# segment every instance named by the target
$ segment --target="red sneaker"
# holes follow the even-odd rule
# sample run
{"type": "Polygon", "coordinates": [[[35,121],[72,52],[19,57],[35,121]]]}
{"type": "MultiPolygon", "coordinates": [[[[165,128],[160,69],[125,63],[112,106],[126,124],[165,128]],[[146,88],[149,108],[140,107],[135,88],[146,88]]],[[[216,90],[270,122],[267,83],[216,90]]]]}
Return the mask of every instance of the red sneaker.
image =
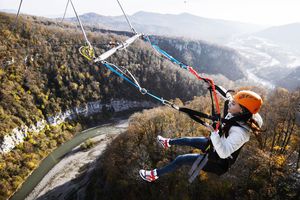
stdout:
{"type": "Polygon", "coordinates": [[[169,143],[170,138],[165,138],[159,135],[157,136],[157,140],[163,147],[165,149],[169,148],[171,145],[169,143]]]}
{"type": "Polygon", "coordinates": [[[143,180],[150,182],[153,182],[159,178],[156,174],[157,173],[153,170],[141,170],[140,169],[139,174],[143,180]]]}

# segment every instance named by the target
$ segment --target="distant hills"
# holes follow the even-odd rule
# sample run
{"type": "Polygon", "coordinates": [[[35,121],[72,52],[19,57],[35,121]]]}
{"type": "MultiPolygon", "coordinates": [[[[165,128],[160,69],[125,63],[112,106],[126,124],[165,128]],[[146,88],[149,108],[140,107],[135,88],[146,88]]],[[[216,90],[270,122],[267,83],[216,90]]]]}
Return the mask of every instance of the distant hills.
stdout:
{"type": "MultiPolygon", "coordinates": [[[[257,25],[238,22],[225,20],[213,19],[205,18],[185,13],[174,15],[176,14],[162,14],[140,11],[128,17],[138,32],[157,35],[186,37],[192,39],[199,39],[219,43],[223,43],[235,36],[255,32],[262,30],[267,27],[257,25]]],[[[83,23],[95,26],[99,28],[106,28],[114,30],[130,30],[128,24],[123,16],[115,16],[117,17],[99,15],[95,13],[88,13],[80,16],[83,23]]],[[[75,22],[77,18],[70,18],[66,20],[75,22]]]]}
{"type": "MultiPolygon", "coordinates": [[[[201,67],[199,63],[203,64],[210,69],[209,73],[220,73],[232,80],[239,79],[244,76],[243,70],[247,70],[248,67],[256,68],[255,74],[260,77],[270,81],[274,84],[280,86],[286,86],[289,88],[295,88],[291,85],[286,85],[277,80],[285,79],[288,74],[294,74],[293,67],[298,63],[300,52],[300,23],[291,24],[273,27],[267,27],[250,24],[224,20],[204,18],[186,13],[178,14],[161,14],[140,11],[128,17],[137,32],[142,32],[151,35],[170,37],[182,37],[194,40],[181,45],[180,40],[173,41],[170,39],[162,41],[158,38],[155,42],[167,49],[171,54],[184,61],[195,66],[201,67]],[[236,50],[243,56],[227,58],[226,54],[220,53],[224,50],[212,52],[209,55],[220,55],[206,61],[207,57],[202,49],[203,44],[196,45],[197,40],[203,40],[223,45],[227,45],[236,50]],[[238,41],[238,45],[228,45],[230,43],[236,43],[238,41]],[[239,70],[227,70],[230,69],[236,69],[236,65],[239,70]],[[215,70],[215,66],[222,66],[215,70]],[[198,46],[195,51],[194,45],[198,46]],[[200,63],[197,59],[201,59],[200,63]],[[225,61],[226,59],[230,62],[225,61]]],[[[98,28],[123,31],[130,30],[129,26],[123,16],[105,16],[94,13],[88,13],[80,16],[83,23],[98,28]]],[[[75,18],[69,18],[68,21],[77,22],[75,18]]],[[[227,56],[236,55],[236,52],[227,56]]]]}
{"type": "Polygon", "coordinates": [[[272,27],[259,32],[255,33],[256,36],[268,39],[273,41],[288,48],[290,48],[298,50],[300,53],[300,23],[292,23],[294,24],[290,24],[281,26],[272,27]]]}
{"type": "Polygon", "coordinates": [[[293,69],[288,75],[281,79],[276,81],[278,86],[284,87],[288,89],[294,90],[295,89],[300,88],[300,66],[298,67],[293,69]]]}
{"type": "MultiPolygon", "coordinates": [[[[138,32],[154,35],[184,37],[192,39],[198,39],[221,44],[225,44],[233,38],[244,35],[251,35],[267,39],[285,47],[300,51],[300,23],[296,23],[279,26],[270,27],[234,21],[206,18],[193,15],[188,13],[176,14],[163,14],[141,11],[129,16],[128,16],[132,24],[138,32]]],[[[105,16],[94,13],[87,13],[80,16],[83,23],[100,28],[123,31],[130,31],[129,25],[127,23],[124,16],[105,16]]],[[[68,18],[67,21],[77,22],[77,18],[68,18]]]]}
{"type": "MultiPolygon", "coordinates": [[[[132,15],[128,16],[133,25],[138,32],[154,35],[168,36],[185,37],[191,39],[198,39],[221,44],[225,44],[233,38],[244,35],[251,35],[267,39],[289,48],[300,51],[300,23],[296,23],[279,26],[270,27],[259,25],[234,21],[208,18],[198,16],[187,13],[177,14],[161,14],[157,13],[140,11],[132,15]]],[[[106,16],[95,13],[87,13],[80,16],[81,20],[84,25],[89,25],[97,27],[95,28],[123,31],[130,31],[130,29],[124,17],[125,16],[106,16]]],[[[66,21],[77,22],[77,20],[74,16],[73,18],[67,18],[66,21]]],[[[15,10],[6,10],[0,9],[2,12],[15,13],[15,10]]]]}
{"type": "MultiPolygon", "coordinates": [[[[128,17],[136,31],[155,36],[156,40],[155,43],[160,45],[170,53],[181,60],[198,68],[205,73],[214,74],[218,73],[223,75],[231,80],[235,80],[243,78],[247,69],[252,68],[255,75],[271,82],[276,85],[281,86],[281,82],[276,80],[284,79],[288,75],[294,73],[293,68],[299,64],[300,46],[300,23],[297,23],[273,27],[268,27],[232,21],[206,18],[193,15],[187,13],[177,14],[163,14],[140,11],[128,17]],[[207,49],[211,49],[209,42],[222,45],[218,47],[216,46],[207,54],[207,49]],[[225,50],[223,45],[229,46],[230,49],[225,50]],[[198,40],[202,40],[199,44],[198,40]]],[[[87,30],[105,33],[112,33],[130,36],[130,29],[123,15],[121,16],[105,16],[94,13],[87,13],[80,16],[82,22],[87,30]]],[[[77,18],[67,18],[66,21],[72,22],[77,25],[77,18]]]]}

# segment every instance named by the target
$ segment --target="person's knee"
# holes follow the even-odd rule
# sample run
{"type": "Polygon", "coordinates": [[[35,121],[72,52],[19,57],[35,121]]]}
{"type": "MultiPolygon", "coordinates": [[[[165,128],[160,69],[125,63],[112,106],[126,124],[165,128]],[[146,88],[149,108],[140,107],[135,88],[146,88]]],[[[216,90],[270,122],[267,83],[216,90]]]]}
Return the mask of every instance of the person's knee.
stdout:
{"type": "Polygon", "coordinates": [[[188,137],[185,137],[184,139],[186,143],[192,143],[193,141],[192,142],[192,138],[188,137]]]}
{"type": "Polygon", "coordinates": [[[175,158],[175,163],[178,165],[184,164],[183,163],[185,159],[185,156],[184,155],[180,155],[175,158]]]}

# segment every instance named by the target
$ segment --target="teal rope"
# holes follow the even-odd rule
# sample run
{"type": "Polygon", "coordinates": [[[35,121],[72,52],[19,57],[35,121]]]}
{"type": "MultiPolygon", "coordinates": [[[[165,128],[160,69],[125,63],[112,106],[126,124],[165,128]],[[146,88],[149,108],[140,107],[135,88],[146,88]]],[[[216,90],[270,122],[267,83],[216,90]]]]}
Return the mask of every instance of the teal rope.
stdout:
{"type": "Polygon", "coordinates": [[[166,100],[165,100],[162,98],[150,93],[129,79],[128,77],[124,76],[125,75],[121,73],[112,67],[109,63],[105,62],[103,62],[103,65],[111,71],[126,81],[130,84],[137,88],[141,91],[142,89],[144,92],[144,94],[146,94],[159,101],[164,104],[166,104],[166,100]]]}

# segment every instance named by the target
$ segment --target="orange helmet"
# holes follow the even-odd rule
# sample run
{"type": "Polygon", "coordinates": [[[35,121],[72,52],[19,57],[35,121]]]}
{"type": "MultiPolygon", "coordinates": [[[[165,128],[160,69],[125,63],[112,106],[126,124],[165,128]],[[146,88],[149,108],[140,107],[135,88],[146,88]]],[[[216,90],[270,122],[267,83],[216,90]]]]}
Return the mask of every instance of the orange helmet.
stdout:
{"type": "Polygon", "coordinates": [[[237,92],[233,97],[233,98],[235,101],[236,102],[249,110],[252,114],[256,114],[259,110],[263,102],[261,97],[256,93],[248,90],[244,90],[237,92]]]}

